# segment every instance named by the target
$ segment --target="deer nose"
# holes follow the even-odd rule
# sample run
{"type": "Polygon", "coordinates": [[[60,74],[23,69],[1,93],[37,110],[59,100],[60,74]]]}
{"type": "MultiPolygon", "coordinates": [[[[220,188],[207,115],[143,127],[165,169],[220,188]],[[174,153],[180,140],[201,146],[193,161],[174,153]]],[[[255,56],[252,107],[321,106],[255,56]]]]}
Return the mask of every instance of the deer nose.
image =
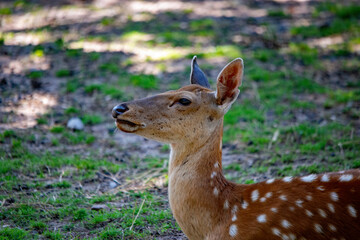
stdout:
{"type": "Polygon", "coordinates": [[[112,110],[112,114],[113,118],[117,118],[120,115],[124,113],[129,110],[129,109],[126,104],[122,104],[115,106],[112,110]]]}

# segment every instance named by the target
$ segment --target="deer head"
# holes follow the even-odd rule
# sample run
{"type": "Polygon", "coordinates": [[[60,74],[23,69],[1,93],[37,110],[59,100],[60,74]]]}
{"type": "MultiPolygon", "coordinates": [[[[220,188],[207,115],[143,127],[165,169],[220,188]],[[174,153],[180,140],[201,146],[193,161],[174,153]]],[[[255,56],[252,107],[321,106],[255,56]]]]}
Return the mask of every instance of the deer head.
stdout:
{"type": "Polygon", "coordinates": [[[241,85],[243,72],[243,61],[240,57],[234,60],[224,67],[218,76],[217,81],[217,87],[216,91],[211,91],[209,83],[205,75],[198,66],[195,55],[192,61],[190,79],[191,84],[174,91],[170,91],[153,96],[133,101],[122,103],[114,107],[112,111],[112,115],[116,122],[117,127],[124,132],[133,133],[162,142],[169,143],[175,143],[179,141],[192,141],[200,139],[207,139],[212,133],[215,128],[222,124],[223,117],[237,97],[240,92],[238,88],[241,85]]]}

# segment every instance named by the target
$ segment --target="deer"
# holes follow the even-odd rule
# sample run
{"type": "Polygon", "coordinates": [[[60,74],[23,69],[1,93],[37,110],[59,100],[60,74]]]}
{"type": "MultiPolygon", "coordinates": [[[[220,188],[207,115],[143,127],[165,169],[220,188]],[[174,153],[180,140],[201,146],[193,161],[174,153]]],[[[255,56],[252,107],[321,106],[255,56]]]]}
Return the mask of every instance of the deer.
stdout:
{"type": "Polygon", "coordinates": [[[241,58],[234,59],[223,68],[217,77],[216,90],[211,90],[209,82],[197,63],[197,59],[195,55],[191,64],[190,84],[179,89],[132,101],[121,103],[112,109],[112,116],[115,120],[117,128],[124,132],[137,134],[146,138],[169,144],[170,148],[168,195],[170,206],[174,217],[182,230],[190,240],[245,240],[256,239],[283,240],[306,239],[349,240],[360,239],[360,170],[356,169],[330,173],[314,174],[297,177],[272,178],[262,182],[251,184],[237,184],[226,180],[222,172],[222,149],[223,117],[238,97],[243,78],[244,63],[241,58]]]}

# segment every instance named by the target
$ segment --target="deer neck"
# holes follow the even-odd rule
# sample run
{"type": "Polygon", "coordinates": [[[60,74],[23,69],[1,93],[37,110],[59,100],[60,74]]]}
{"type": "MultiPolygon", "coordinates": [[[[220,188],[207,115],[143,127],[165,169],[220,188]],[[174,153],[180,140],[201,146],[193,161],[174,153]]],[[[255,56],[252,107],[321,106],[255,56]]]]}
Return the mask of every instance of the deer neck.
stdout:
{"type": "MultiPolygon", "coordinates": [[[[169,199],[171,208],[176,219],[182,229],[190,239],[204,239],[206,233],[218,224],[221,220],[224,202],[223,197],[230,195],[231,187],[232,184],[226,181],[222,173],[222,166],[221,162],[222,152],[222,137],[223,123],[221,121],[210,136],[201,143],[197,145],[190,143],[171,144],[171,150],[169,172],[169,199]]],[[[199,138],[193,141],[198,142],[199,138]]]]}

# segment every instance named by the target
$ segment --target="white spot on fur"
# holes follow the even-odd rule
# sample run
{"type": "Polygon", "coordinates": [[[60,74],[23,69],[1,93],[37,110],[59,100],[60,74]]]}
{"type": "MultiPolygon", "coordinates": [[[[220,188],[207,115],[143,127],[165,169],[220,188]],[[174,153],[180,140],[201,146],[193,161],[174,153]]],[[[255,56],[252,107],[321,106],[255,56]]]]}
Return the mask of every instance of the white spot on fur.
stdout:
{"type": "Polygon", "coordinates": [[[317,187],[318,190],[323,191],[325,190],[324,186],[321,186],[317,187]]]}
{"type": "Polygon", "coordinates": [[[321,217],[326,218],[327,216],[326,212],[324,210],[320,209],[318,209],[318,211],[321,217]]]}
{"type": "Polygon", "coordinates": [[[312,181],[316,180],[317,176],[314,174],[312,174],[307,176],[301,177],[301,180],[304,182],[314,182],[312,181]]]}
{"type": "Polygon", "coordinates": [[[241,205],[242,208],[245,209],[247,208],[249,204],[248,203],[247,201],[243,201],[243,203],[241,205]]]}
{"type": "Polygon", "coordinates": [[[292,226],[287,220],[282,220],[281,224],[284,228],[288,228],[292,226]]]}
{"type": "Polygon", "coordinates": [[[257,189],[255,190],[251,193],[251,198],[253,202],[257,200],[259,196],[259,192],[257,189]]]}
{"type": "Polygon", "coordinates": [[[228,209],[229,208],[229,204],[228,200],[225,200],[224,205],[224,209],[228,209]]]}
{"type": "Polygon", "coordinates": [[[340,176],[339,181],[343,182],[347,182],[352,180],[353,179],[353,175],[349,174],[344,175],[340,176]]]}
{"type": "Polygon", "coordinates": [[[330,224],[328,225],[330,230],[334,232],[338,230],[337,229],[334,225],[330,224]]]}
{"type": "Polygon", "coordinates": [[[217,188],[216,186],[213,191],[213,194],[217,197],[219,193],[218,189],[217,188]]]}
{"type": "Polygon", "coordinates": [[[257,221],[260,223],[265,223],[266,221],[266,215],[264,214],[262,214],[257,217],[257,221]]]}
{"type": "Polygon", "coordinates": [[[233,222],[237,220],[237,216],[235,215],[233,215],[232,220],[233,222]]]}
{"type": "Polygon", "coordinates": [[[332,213],[335,213],[335,209],[333,204],[329,203],[327,205],[329,209],[332,213]]]}
{"type": "Polygon", "coordinates": [[[233,210],[231,211],[233,215],[237,213],[238,209],[238,206],[237,205],[233,205],[235,206],[231,209],[233,210]]]}
{"type": "Polygon", "coordinates": [[[272,192],[269,192],[265,194],[265,197],[268,198],[272,197],[272,192]]]}
{"type": "Polygon", "coordinates": [[[216,171],[212,172],[211,176],[211,180],[212,179],[218,174],[215,172],[216,171]]]}
{"type": "Polygon", "coordinates": [[[279,198],[284,201],[288,200],[286,199],[288,198],[284,195],[280,195],[279,198]]]}
{"type": "Polygon", "coordinates": [[[235,237],[237,234],[237,226],[234,224],[232,224],[229,229],[229,234],[231,237],[235,237]]]}
{"type": "Polygon", "coordinates": [[[330,180],[328,175],[327,174],[323,174],[325,175],[322,175],[321,180],[323,182],[329,182],[329,180],[330,180]]]}
{"type": "Polygon", "coordinates": [[[278,209],[277,211],[277,208],[271,208],[270,210],[275,213],[277,213],[278,209]]]}
{"type": "Polygon", "coordinates": [[[353,206],[349,205],[348,206],[348,210],[350,215],[355,218],[357,217],[357,212],[355,208],[353,206]]]}
{"type": "Polygon", "coordinates": [[[302,205],[303,201],[301,200],[296,200],[296,202],[295,202],[297,206],[301,208],[302,207],[304,207],[302,205]]]}
{"type": "Polygon", "coordinates": [[[312,217],[313,215],[313,213],[311,211],[307,210],[305,210],[307,216],[312,217]]]}
{"type": "Polygon", "coordinates": [[[275,228],[272,228],[272,233],[277,236],[280,236],[281,232],[280,233],[279,229],[275,228]]]}
{"type": "Polygon", "coordinates": [[[296,209],[293,207],[289,207],[290,212],[291,211],[294,211],[296,209]]]}
{"type": "Polygon", "coordinates": [[[306,198],[309,202],[310,201],[312,200],[312,196],[311,195],[307,195],[306,198]]]}
{"type": "Polygon", "coordinates": [[[338,199],[338,194],[335,192],[331,192],[330,194],[330,198],[334,201],[338,201],[339,197],[338,199]]]}
{"type": "Polygon", "coordinates": [[[290,176],[287,177],[284,177],[282,180],[285,182],[290,182],[294,179],[290,176]]]}
{"type": "Polygon", "coordinates": [[[289,236],[285,235],[287,234],[282,234],[281,238],[283,239],[281,240],[290,240],[289,236]]]}
{"type": "Polygon", "coordinates": [[[265,196],[264,198],[263,196],[261,199],[260,197],[260,202],[265,202],[266,200],[265,196]]]}
{"type": "Polygon", "coordinates": [[[322,227],[320,224],[315,223],[314,226],[315,231],[319,233],[322,233],[323,232],[322,227]]]}
{"type": "Polygon", "coordinates": [[[215,168],[218,168],[219,167],[219,163],[217,161],[214,165],[215,168]]]}
{"type": "Polygon", "coordinates": [[[274,182],[276,180],[273,178],[271,179],[269,179],[265,182],[268,184],[270,184],[274,182]]]}

